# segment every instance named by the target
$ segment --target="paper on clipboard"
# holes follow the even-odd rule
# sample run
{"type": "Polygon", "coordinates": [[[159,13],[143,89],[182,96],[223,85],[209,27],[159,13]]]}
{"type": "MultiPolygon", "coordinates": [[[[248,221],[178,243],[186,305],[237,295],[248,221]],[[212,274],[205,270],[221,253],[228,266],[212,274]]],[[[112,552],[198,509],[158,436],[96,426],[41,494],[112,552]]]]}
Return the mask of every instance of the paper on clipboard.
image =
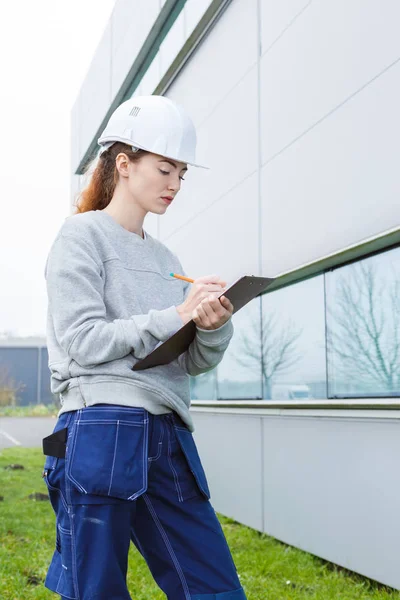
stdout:
{"type": "MultiPolygon", "coordinates": [[[[161,343],[150,353],[143,359],[137,362],[132,368],[133,371],[141,370],[160,365],[168,364],[174,360],[187,349],[195,337],[196,331],[196,326],[195,321],[191,320],[165,341],[161,343]]],[[[217,297],[225,296],[230,300],[234,307],[233,314],[239,310],[249,302],[266,290],[275,279],[273,278],[250,276],[242,276],[236,280],[223,292],[217,297]]]]}

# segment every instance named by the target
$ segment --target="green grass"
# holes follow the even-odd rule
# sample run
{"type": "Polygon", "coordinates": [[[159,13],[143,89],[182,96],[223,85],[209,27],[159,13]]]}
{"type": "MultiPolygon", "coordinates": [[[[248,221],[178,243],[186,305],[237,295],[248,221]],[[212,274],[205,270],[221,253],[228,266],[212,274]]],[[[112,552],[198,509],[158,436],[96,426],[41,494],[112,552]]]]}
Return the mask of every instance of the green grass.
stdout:
{"type": "Polygon", "coordinates": [[[57,416],[60,406],[53,404],[34,404],[36,405],[20,406],[16,406],[14,407],[10,406],[6,407],[0,406],[0,417],[12,417],[49,416],[57,416]]]}
{"type": "MultiPolygon", "coordinates": [[[[41,475],[44,458],[40,449],[13,448],[0,452],[0,493],[4,498],[0,505],[0,600],[23,600],[60,598],[42,586],[54,547],[54,514],[48,501],[35,501],[28,499],[29,494],[36,492],[46,493],[47,489],[41,475]],[[24,464],[25,470],[5,470],[5,466],[12,463],[24,464]]],[[[243,585],[249,600],[313,600],[400,599],[400,593],[287,545],[227,518],[219,515],[243,585]]],[[[155,584],[144,561],[132,544],[129,561],[128,586],[134,600],[162,600],[166,597],[155,584]]]]}

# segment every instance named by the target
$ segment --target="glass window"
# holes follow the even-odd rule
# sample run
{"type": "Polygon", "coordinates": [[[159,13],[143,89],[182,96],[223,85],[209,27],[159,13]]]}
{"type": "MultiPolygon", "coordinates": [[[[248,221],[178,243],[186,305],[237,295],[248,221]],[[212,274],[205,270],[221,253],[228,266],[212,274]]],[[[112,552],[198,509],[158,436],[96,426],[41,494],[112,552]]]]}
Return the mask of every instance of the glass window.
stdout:
{"type": "Polygon", "coordinates": [[[207,372],[194,377],[190,376],[190,394],[191,400],[217,400],[217,367],[207,372]]]}
{"type": "Polygon", "coordinates": [[[400,247],[338,269],[326,275],[327,299],[327,333],[329,396],[333,398],[400,396],[400,247]]]}
{"type": "Polygon", "coordinates": [[[232,317],[235,330],[233,337],[221,363],[211,371],[191,379],[192,399],[234,399],[297,400],[337,398],[400,397],[400,248],[396,248],[330,272],[264,295],[247,305],[232,317]]]}
{"type": "Polygon", "coordinates": [[[273,400],[290,400],[326,399],[327,388],[326,377],[325,329],[324,306],[324,280],[322,275],[267,294],[262,297],[263,325],[262,347],[263,365],[262,369],[263,391],[263,398],[273,400]]]}
{"type": "Polygon", "coordinates": [[[261,380],[261,373],[260,298],[250,302],[232,316],[234,328],[234,334],[221,362],[217,367],[217,395],[218,399],[262,399],[261,380]]]}

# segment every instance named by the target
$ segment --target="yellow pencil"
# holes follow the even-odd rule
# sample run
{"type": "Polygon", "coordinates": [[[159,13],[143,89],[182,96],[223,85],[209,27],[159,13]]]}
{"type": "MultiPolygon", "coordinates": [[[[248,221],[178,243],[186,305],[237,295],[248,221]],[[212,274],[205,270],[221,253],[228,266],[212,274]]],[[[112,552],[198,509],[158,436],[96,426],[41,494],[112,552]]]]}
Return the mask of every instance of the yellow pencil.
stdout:
{"type": "Polygon", "coordinates": [[[181,279],[188,282],[192,283],[196,280],[180,275],[178,275],[174,273],[170,273],[171,276],[176,278],[181,279]]]}

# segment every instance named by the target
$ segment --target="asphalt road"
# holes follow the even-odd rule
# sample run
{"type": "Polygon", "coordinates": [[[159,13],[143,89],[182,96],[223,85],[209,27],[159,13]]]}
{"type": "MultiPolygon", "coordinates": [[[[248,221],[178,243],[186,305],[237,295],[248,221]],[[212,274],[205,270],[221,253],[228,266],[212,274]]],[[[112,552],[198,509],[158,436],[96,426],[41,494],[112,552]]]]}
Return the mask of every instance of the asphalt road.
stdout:
{"type": "Polygon", "coordinates": [[[0,417],[0,450],[5,448],[18,446],[29,447],[42,447],[42,439],[52,433],[56,422],[56,418],[48,417],[0,417]]]}

